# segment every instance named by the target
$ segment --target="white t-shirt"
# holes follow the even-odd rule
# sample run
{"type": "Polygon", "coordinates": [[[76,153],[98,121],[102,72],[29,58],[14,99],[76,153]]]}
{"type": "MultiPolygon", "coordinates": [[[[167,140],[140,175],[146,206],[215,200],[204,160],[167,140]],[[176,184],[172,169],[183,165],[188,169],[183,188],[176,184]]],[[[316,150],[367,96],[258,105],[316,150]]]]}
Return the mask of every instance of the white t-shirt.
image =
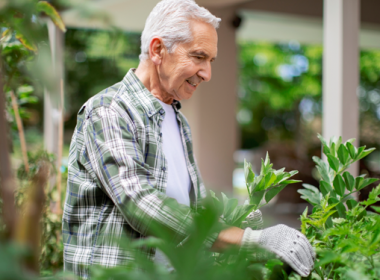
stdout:
{"type": "Polygon", "coordinates": [[[160,103],[165,111],[165,114],[161,129],[163,146],[163,150],[167,163],[168,181],[167,179],[166,195],[177,200],[178,203],[190,206],[190,199],[189,195],[191,188],[191,179],[187,168],[185,154],[181,136],[180,128],[176,116],[176,114],[173,107],[157,99],[160,103]]]}
{"type": "MultiPolygon", "coordinates": [[[[190,199],[189,195],[191,188],[191,181],[187,167],[186,162],[185,154],[182,142],[180,128],[176,116],[176,114],[173,107],[157,99],[160,103],[165,111],[165,116],[162,125],[161,132],[162,134],[163,150],[167,163],[168,181],[167,179],[166,195],[177,200],[178,203],[190,206],[190,199]]],[[[170,272],[173,268],[165,255],[158,249],[156,249],[155,262],[159,263],[165,266],[170,272]]]]}

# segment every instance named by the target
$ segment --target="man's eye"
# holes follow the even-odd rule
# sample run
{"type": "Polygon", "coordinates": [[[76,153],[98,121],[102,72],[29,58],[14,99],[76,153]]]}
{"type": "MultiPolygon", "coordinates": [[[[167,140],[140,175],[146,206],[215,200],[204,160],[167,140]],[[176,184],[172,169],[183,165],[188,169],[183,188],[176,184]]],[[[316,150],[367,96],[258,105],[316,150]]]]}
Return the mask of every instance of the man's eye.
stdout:
{"type": "Polygon", "coordinates": [[[204,58],[203,57],[199,56],[195,57],[200,60],[204,58]]]}

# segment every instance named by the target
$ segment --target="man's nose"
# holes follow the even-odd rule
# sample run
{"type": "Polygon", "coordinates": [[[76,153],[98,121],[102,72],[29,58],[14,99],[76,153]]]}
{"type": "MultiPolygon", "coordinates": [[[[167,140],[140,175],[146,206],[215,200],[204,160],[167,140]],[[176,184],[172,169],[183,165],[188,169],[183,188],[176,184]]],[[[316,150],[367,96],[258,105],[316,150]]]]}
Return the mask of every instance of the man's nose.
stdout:
{"type": "Polygon", "coordinates": [[[211,70],[211,66],[210,62],[207,62],[201,70],[197,73],[199,77],[201,77],[203,81],[207,82],[211,80],[212,71],[211,70]]]}

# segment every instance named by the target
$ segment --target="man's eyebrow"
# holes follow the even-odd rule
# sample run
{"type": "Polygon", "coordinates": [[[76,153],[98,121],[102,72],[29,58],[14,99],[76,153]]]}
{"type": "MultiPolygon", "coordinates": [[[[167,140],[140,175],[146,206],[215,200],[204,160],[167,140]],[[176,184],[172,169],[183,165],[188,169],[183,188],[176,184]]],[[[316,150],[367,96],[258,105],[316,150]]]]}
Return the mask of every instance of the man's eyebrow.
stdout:
{"type": "MultiPolygon", "coordinates": [[[[207,58],[211,57],[206,53],[203,51],[194,51],[189,54],[193,55],[197,55],[202,56],[206,58],[207,58]]],[[[217,57],[213,57],[212,60],[215,60],[216,58],[217,57]]]]}

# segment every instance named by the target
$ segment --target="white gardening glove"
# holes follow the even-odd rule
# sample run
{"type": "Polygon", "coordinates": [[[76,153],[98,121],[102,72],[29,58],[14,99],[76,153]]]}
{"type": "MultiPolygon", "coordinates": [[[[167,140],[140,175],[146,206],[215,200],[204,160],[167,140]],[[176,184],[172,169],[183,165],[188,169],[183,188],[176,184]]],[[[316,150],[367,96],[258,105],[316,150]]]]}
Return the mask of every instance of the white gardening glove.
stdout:
{"type": "Polygon", "coordinates": [[[280,224],[263,230],[253,230],[250,228],[246,228],[242,240],[241,245],[242,249],[254,252],[258,245],[268,250],[276,255],[296,271],[300,275],[304,277],[308,276],[313,269],[315,257],[315,253],[311,245],[305,236],[298,231],[285,225],[280,224]]]}
{"type": "Polygon", "coordinates": [[[262,214],[260,210],[255,210],[250,213],[242,223],[241,228],[244,229],[249,227],[250,228],[254,230],[261,230],[263,227],[263,223],[262,214]]]}

